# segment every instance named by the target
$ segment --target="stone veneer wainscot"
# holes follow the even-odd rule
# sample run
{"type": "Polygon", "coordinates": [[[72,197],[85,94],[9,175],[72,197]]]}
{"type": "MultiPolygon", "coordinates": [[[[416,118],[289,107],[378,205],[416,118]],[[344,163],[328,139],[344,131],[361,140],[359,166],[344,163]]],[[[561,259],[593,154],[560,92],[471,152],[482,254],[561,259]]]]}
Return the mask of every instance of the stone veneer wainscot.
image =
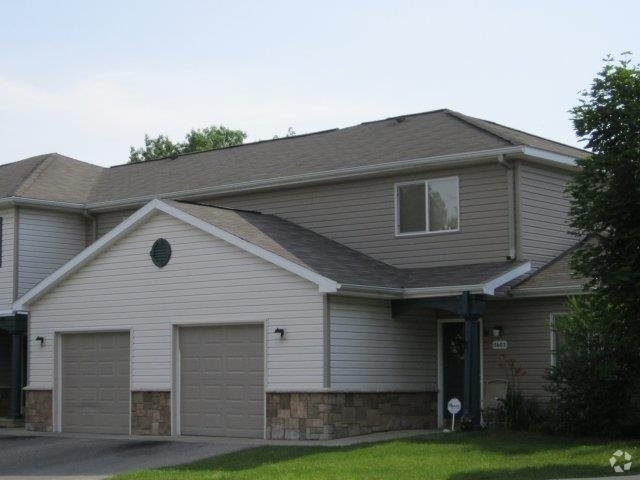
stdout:
{"type": "Polygon", "coordinates": [[[132,435],[171,435],[171,393],[167,391],[139,391],[132,392],[131,431],[132,435]]]}
{"type": "Polygon", "coordinates": [[[296,439],[321,440],[367,434],[374,432],[407,429],[422,429],[435,428],[437,423],[437,392],[381,392],[371,393],[349,392],[337,392],[281,393],[269,392],[267,396],[267,439],[296,439]]]}
{"type": "Polygon", "coordinates": [[[25,406],[25,429],[31,431],[50,432],[53,430],[52,407],[52,390],[25,390],[26,397],[25,406]]]}

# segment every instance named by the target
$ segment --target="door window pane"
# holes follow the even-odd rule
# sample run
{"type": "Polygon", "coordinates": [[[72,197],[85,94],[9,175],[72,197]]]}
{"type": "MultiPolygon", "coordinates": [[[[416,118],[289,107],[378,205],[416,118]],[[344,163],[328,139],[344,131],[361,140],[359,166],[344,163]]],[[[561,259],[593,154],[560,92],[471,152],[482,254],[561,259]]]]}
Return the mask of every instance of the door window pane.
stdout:
{"type": "Polygon", "coordinates": [[[400,233],[423,232],[426,230],[426,210],[425,187],[423,182],[418,184],[402,185],[398,187],[398,212],[399,218],[398,225],[400,233]]]}

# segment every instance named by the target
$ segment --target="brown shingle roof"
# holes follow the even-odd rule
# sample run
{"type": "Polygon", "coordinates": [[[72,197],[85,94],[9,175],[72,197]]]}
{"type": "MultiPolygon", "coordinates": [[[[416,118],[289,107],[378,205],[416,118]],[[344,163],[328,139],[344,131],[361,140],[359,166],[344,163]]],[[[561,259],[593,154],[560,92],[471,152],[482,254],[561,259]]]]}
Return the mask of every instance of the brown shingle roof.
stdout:
{"type": "Polygon", "coordinates": [[[514,146],[531,146],[574,157],[584,157],[587,152],[501,125],[444,109],[369,122],[350,127],[208,151],[140,163],[103,168],[54,154],[35,157],[0,167],[0,198],[16,194],[57,201],[97,203],[140,197],[146,197],[202,188],[212,188],[246,182],[255,182],[290,176],[319,173],[346,168],[364,167],[422,158],[460,154],[514,146]]]}
{"type": "Polygon", "coordinates": [[[253,244],[265,249],[305,268],[345,285],[353,285],[390,288],[428,288],[433,287],[475,285],[485,283],[525,263],[512,261],[467,265],[413,269],[398,269],[277,216],[248,211],[230,209],[192,203],[163,200],[163,202],[253,244]]]}
{"type": "Polygon", "coordinates": [[[0,198],[7,197],[18,197],[84,204],[89,201],[89,194],[94,187],[99,176],[104,169],[98,166],[76,160],[56,153],[52,153],[29,158],[21,161],[0,166],[0,198]]]}
{"type": "Polygon", "coordinates": [[[554,259],[530,275],[525,277],[514,283],[510,290],[513,295],[516,296],[522,293],[532,293],[536,291],[545,291],[557,289],[565,289],[569,292],[580,291],[587,282],[587,279],[574,273],[570,265],[571,256],[580,244],[578,244],[570,248],[554,259]]]}
{"type": "Polygon", "coordinates": [[[136,164],[113,167],[105,171],[92,194],[93,203],[118,199],[276,178],[300,174],[317,173],[344,168],[367,166],[397,161],[486,150],[511,146],[529,145],[576,157],[585,155],[584,151],[486,121],[469,117],[447,109],[366,123],[347,128],[249,144],[136,164]]]}

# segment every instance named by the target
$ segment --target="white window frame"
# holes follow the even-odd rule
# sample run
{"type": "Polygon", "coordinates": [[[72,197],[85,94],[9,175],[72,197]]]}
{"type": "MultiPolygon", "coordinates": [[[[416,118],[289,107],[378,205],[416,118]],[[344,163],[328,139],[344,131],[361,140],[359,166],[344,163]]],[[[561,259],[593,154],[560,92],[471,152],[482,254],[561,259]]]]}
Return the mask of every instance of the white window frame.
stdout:
{"type": "Polygon", "coordinates": [[[556,319],[567,314],[566,312],[553,312],[549,314],[550,336],[550,366],[554,367],[557,366],[557,336],[556,319]]]}
{"type": "Polygon", "coordinates": [[[458,176],[448,176],[429,179],[394,183],[394,199],[395,221],[395,236],[399,237],[423,235],[438,235],[450,233],[455,233],[460,231],[461,216],[460,213],[460,189],[458,176]],[[429,231],[429,182],[443,181],[441,180],[455,180],[456,184],[457,194],[458,228],[449,230],[441,230],[429,231]],[[418,185],[423,183],[425,187],[425,230],[413,232],[400,232],[400,213],[399,188],[403,186],[414,185],[418,185]]]}

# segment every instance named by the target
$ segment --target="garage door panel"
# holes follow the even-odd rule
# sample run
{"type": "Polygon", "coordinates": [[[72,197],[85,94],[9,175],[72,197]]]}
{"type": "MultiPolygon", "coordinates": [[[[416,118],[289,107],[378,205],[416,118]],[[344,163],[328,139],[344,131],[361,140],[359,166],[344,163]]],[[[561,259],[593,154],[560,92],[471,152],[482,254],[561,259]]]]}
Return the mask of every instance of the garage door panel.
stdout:
{"type": "Polygon", "coordinates": [[[130,400],[129,334],[125,332],[106,332],[104,333],[70,334],[62,335],[61,380],[61,404],[62,430],[67,432],[90,433],[129,434],[130,400]]]}
{"type": "Polygon", "coordinates": [[[226,325],[222,326],[192,327],[182,328],[180,332],[181,380],[181,433],[191,435],[229,436],[262,438],[264,426],[264,380],[263,325],[226,325]]]}

